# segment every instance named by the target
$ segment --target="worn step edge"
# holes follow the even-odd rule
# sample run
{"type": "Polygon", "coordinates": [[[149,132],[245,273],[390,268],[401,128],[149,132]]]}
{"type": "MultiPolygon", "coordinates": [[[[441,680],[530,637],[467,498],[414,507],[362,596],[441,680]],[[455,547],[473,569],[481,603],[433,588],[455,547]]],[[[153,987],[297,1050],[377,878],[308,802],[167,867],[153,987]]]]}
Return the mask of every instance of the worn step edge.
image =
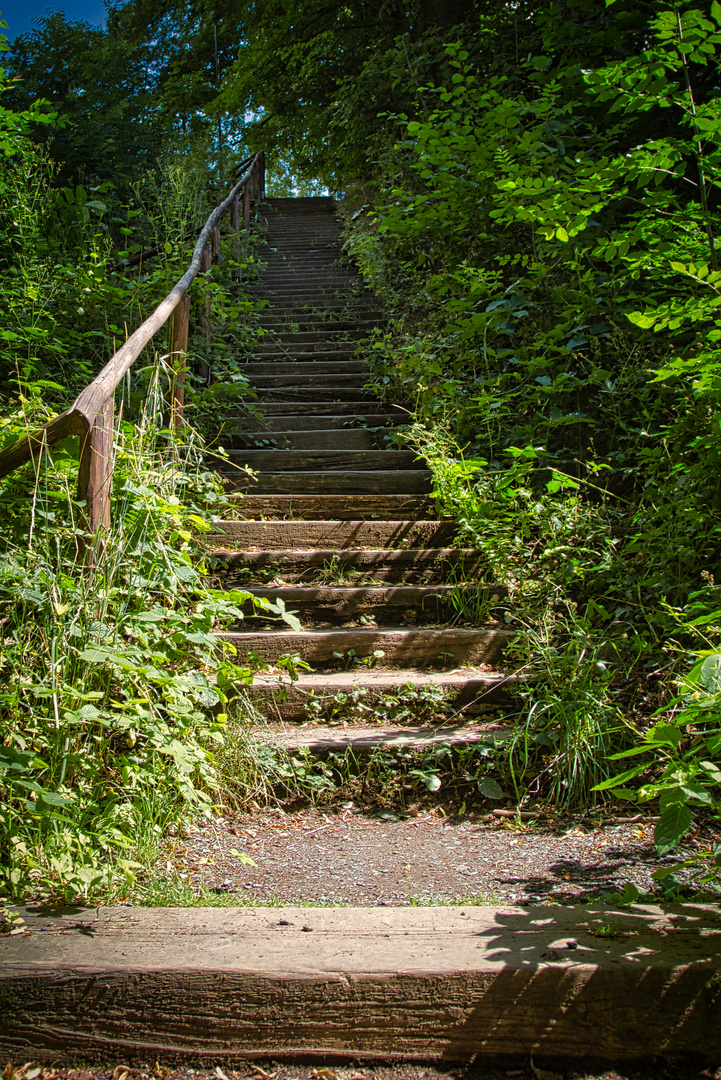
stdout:
{"type": "MultiPolygon", "coordinates": [[[[290,570],[320,569],[329,564],[336,564],[339,569],[362,569],[383,571],[389,569],[415,569],[422,571],[445,565],[461,569],[465,567],[477,571],[485,567],[487,562],[485,555],[478,549],[442,548],[344,548],[317,548],[306,550],[292,548],[250,551],[224,550],[214,552],[215,557],[222,560],[229,570],[238,569],[258,569],[271,568],[285,571],[290,570]]],[[[492,589],[506,593],[506,585],[494,584],[492,589]]],[[[484,583],[485,588],[492,587],[484,583]]]]}
{"type": "Polygon", "coordinates": [[[345,548],[384,548],[417,545],[420,540],[427,546],[445,544],[454,536],[455,526],[454,522],[429,519],[414,520],[407,519],[369,521],[350,518],[345,520],[335,519],[280,521],[261,519],[237,521],[221,520],[214,523],[221,532],[207,535],[206,539],[210,545],[219,541],[226,546],[229,539],[245,546],[260,546],[265,549],[286,548],[300,548],[333,547],[337,554],[345,548]]]}
{"type": "Polygon", "coordinates": [[[368,451],[344,450],[229,450],[232,460],[243,462],[254,468],[268,468],[275,472],[294,471],[305,468],[322,468],[332,470],[360,469],[361,471],[395,469],[423,469],[423,465],[417,465],[418,459],[414,451],[398,450],[372,450],[368,451]]]}
{"type": "MultiPolygon", "coordinates": [[[[281,601],[288,607],[298,608],[297,614],[304,620],[312,616],[331,622],[373,613],[374,618],[383,622],[398,621],[417,623],[432,622],[439,618],[452,617],[456,608],[454,602],[458,595],[458,586],[442,584],[420,585],[318,585],[310,583],[272,587],[247,585],[247,590],[253,597],[274,602],[281,601]]],[[[502,592],[491,585],[478,587],[485,595],[486,604],[493,604],[500,601],[502,592]]],[[[251,612],[253,605],[249,599],[244,606],[251,612]]]]}
{"type": "MultiPolygon", "coordinates": [[[[297,414],[266,416],[258,419],[254,417],[251,421],[244,417],[246,422],[262,425],[262,433],[294,433],[318,431],[323,432],[331,430],[350,431],[366,430],[375,431],[389,428],[399,423],[399,417],[386,413],[379,413],[368,417],[358,417],[358,423],[354,416],[346,414],[334,415],[313,414],[305,417],[297,414]],[[369,418],[372,422],[366,423],[369,418]]],[[[223,431],[224,438],[230,435],[251,435],[250,431],[232,428],[228,420],[223,431]]]]}
{"type": "Polygon", "coordinates": [[[126,1061],[128,1055],[220,1061],[271,1060],[465,1062],[509,1056],[620,1061],[692,1053],[715,1065],[721,1056],[718,1002],[721,941],[721,910],[715,905],[667,906],[484,907],[374,908],[73,908],[60,915],[20,908],[26,932],[0,941],[0,1045],[9,1059],[57,1060],[97,1056],[126,1061]]]}
{"type": "Polygon", "coordinates": [[[259,742],[286,752],[304,751],[320,756],[330,753],[368,755],[379,749],[421,750],[433,746],[463,746],[495,743],[508,738],[515,730],[509,725],[478,725],[466,723],[434,726],[350,726],[343,728],[324,726],[296,728],[266,728],[259,733],[259,742]]]}
{"type": "MultiPolygon", "coordinates": [[[[371,399],[358,396],[354,399],[341,402],[314,401],[287,401],[264,402],[262,406],[263,413],[268,417],[286,416],[291,415],[302,416],[306,414],[313,415],[326,415],[331,407],[335,415],[355,419],[368,417],[375,420],[377,416],[390,415],[398,424],[407,422],[408,413],[403,406],[384,402],[376,398],[371,399]]],[[[229,413],[226,417],[226,422],[247,421],[248,415],[229,413]]]]}
{"type": "Polygon", "coordinates": [[[374,431],[364,427],[337,427],[328,429],[314,428],[306,430],[279,429],[275,430],[258,430],[241,433],[223,433],[223,440],[227,449],[258,449],[270,446],[277,449],[291,449],[295,450],[310,449],[339,449],[370,450],[382,448],[385,441],[390,437],[387,430],[374,431]]]}
{"type": "Polygon", "coordinates": [[[251,685],[239,687],[239,691],[260,711],[285,722],[295,722],[308,719],[307,704],[313,699],[318,714],[322,716],[333,708],[338,695],[357,695],[364,706],[373,706],[383,695],[409,688],[416,691],[432,686],[444,690],[448,704],[443,706],[468,716],[480,715],[491,707],[511,701],[518,686],[527,682],[523,677],[492,672],[481,673],[477,668],[465,668],[450,672],[422,671],[414,669],[359,668],[347,671],[327,673],[301,673],[294,682],[285,672],[277,674],[256,674],[251,685]]]}
{"type": "MultiPolygon", "coordinates": [[[[287,524],[298,524],[303,521],[324,521],[330,518],[345,524],[351,520],[361,523],[376,524],[376,518],[397,524],[403,521],[424,522],[430,520],[434,511],[433,501],[428,495],[370,494],[270,494],[236,493],[228,492],[227,497],[229,514],[235,512],[246,522],[264,520],[269,524],[283,524],[282,519],[292,519],[287,524]]],[[[447,539],[451,539],[454,531],[452,527],[447,539]]],[[[442,522],[446,526],[450,526],[450,522],[442,522]]]]}
{"type": "Polygon", "coordinates": [[[251,652],[257,653],[263,660],[274,661],[284,655],[297,655],[308,662],[335,663],[334,653],[347,654],[352,648],[359,659],[373,656],[375,651],[384,651],[384,663],[416,665],[422,662],[435,662],[445,657],[446,667],[482,663],[494,666],[500,661],[505,647],[515,636],[511,631],[494,627],[468,630],[451,628],[415,629],[390,628],[370,629],[280,631],[215,631],[214,636],[233,645],[241,657],[251,652]],[[453,666],[447,659],[453,658],[453,666]]]}
{"type": "Polygon", "coordinates": [[[238,491],[261,494],[283,494],[297,496],[308,496],[319,493],[356,495],[365,493],[370,494],[392,493],[400,499],[406,495],[431,493],[431,474],[422,470],[391,470],[359,471],[345,470],[269,472],[259,472],[254,480],[248,479],[242,471],[222,468],[218,470],[226,482],[238,491]]]}

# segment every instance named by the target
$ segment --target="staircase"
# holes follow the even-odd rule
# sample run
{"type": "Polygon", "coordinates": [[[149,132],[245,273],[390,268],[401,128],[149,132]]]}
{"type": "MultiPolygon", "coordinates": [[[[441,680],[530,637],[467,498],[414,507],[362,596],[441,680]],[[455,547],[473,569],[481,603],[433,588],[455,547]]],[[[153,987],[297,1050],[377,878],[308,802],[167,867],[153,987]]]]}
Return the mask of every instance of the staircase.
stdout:
{"type": "MultiPolygon", "coordinates": [[[[145,1063],[214,1063],[269,1078],[316,1062],[318,1078],[372,1071],[402,1061],[403,1075],[444,1077],[451,1065],[513,1076],[555,1077],[547,1066],[586,1070],[595,1060],[634,1062],[635,1071],[660,1057],[715,1066],[721,1055],[718,1015],[721,915],[714,905],[674,905],[671,913],[648,905],[488,906],[370,907],[255,906],[166,908],[33,905],[0,941],[0,1043],[8,1059],[76,1063],[78,1057],[145,1063]]],[[[226,582],[298,610],[302,631],[279,630],[277,622],[225,633],[242,655],[254,650],[271,666],[285,654],[296,654],[312,668],[291,683],[283,672],[256,678],[251,691],[279,747],[304,746],[310,751],[473,742],[489,736],[484,709],[504,691],[497,667],[510,634],[492,620],[503,590],[485,580],[480,553],[453,547],[453,526],[433,518],[428,471],[409,452],[387,447],[395,412],[365,391],[366,369],[358,343],[383,318],[352,270],[340,266],[339,225],[330,199],[269,200],[265,276],[254,292],[266,305],[258,323],[265,331],[246,369],[260,397],[263,419],[250,431],[228,418],[222,442],[232,447],[225,471],[238,519],[217,522],[226,582]],[[370,715],[385,694],[432,691],[454,698],[434,725],[320,727],[338,698],[362,694],[370,715]],[[463,592],[472,590],[476,618],[457,618],[463,592]]],[[[293,832],[292,812],[282,818],[290,852],[332,825],[293,832]]],[[[488,833],[474,831],[468,849],[483,852],[488,833]]],[[[448,858],[453,858],[452,824],[446,821],[448,858]]],[[[522,853],[510,872],[528,873],[522,853]]],[[[347,872],[334,847],[334,873],[347,872]]]]}
{"type": "Polygon", "coordinates": [[[510,682],[496,669],[511,634],[491,617],[505,590],[483,580],[484,564],[478,551],[453,547],[453,523],[433,518],[430,473],[411,450],[399,449],[392,438],[393,426],[406,415],[402,409],[384,404],[365,385],[369,375],[362,344],[373,327],[383,325],[383,316],[355,269],[344,263],[334,202],[332,198],[269,199],[263,208],[268,236],[259,253],[266,270],[251,291],[260,308],[258,345],[244,369],[258,397],[262,420],[245,431],[229,416],[221,438],[230,456],[223,469],[240,520],[219,520],[215,542],[225,565],[224,584],[285,605],[301,619],[301,632],[258,617],[222,635],[244,656],[253,652],[271,667],[284,655],[294,655],[312,668],[292,680],[286,672],[258,675],[249,693],[281,745],[314,749],[415,741],[419,745],[439,739],[438,730],[427,725],[411,728],[375,727],[370,733],[359,721],[329,733],[322,725],[351,694],[362,703],[365,716],[382,696],[433,687],[438,700],[444,699],[444,742],[463,742],[484,737],[485,729],[470,720],[494,704],[510,682]],[[475,611],[488,610],[487,625],[472,625],[463,615],[463,598],[472,593],[475,611]],[[313,730],[297,727],[311,716],[313,730]]]}

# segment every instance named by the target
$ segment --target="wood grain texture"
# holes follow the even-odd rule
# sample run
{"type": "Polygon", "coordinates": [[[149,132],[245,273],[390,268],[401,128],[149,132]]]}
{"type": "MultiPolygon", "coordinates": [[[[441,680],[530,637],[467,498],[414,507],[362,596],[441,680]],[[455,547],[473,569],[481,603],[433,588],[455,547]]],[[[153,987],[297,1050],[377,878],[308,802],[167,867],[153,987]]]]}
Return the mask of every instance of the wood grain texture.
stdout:
{"type": "Polygon", "coordinates": [[[114,401],[112,394],[98,412],[89,433],[81,440],[78,473],[78,498],[85,501],[85,512],[87,524],[91,536],[95,536],[99,530],[109,528],[111,519],[110,514],[111,509],[110,502],[113,468],[114,401]]]}
{"type": "MultiPolygon", "coordinates": [[[[257,570],[274,568],[282,571],[286,581],[288,572],[299,572],[324,568],[326,564],[335,564],[344,570],[361,572],[365,574],[383,573],[385,580],[393,580],[393,574],[415,572],[422,573],[441,572],[452,568],[456,575],[477,576],[486,568],[486,558],[476,549],[442,548],[381,549],[347,548],[339,555],[338,551],[330,548],[308,550],[286,549],[253,551],[223,552],[216,554],[225,567],[224,580],[228,581],[234,570],[257,570]]],[[[506,594],[507,586],[497,584],[492,587],[502,595],[506,594]]],[[[242,579],[248,581],[246,573],[242,579]]]]}
{"type": "Polygon", "coordinates": [[[429,493],[432,489],[431,472],[419,469],[363,471],[337,468],[324,471],[308,471],[259,472],[256,479],[249,479],[239,470],[228,465],[219,470],[234,490],[251,493],[286,494],[301,496],[314,493],[341,494],[371,494],[392,493],[400,499],[407,494],[429,493]]]}
{"type": "MultiPolygon", "coordinates": [[[[332,552],[362,548],[372,549],[427,548],[444,546],[452,540],[455,533],[455,522],[428,520],[389,520],[369,521],[348,519],[344,520],[317,520],[278,521],[272,520],[216,521],[215,526],[223,532],[208,536],[209,542],[227,547],[258,548],[265,550],[284,549],[309,549],[324,548],[332,552]]],[[[402,508],[402,499],[397,504],[402,508]]]]}
{"type": "Polygon", "coordinates": [[[25,912],[28,934],[0,940],[0,1046],[9,1058],[21,1053],[32,1060],[84,1056],[176,1055],[200,1059],[319,1058],[464,1062],[475,1056],[526,1055],[627,1060],[693,1052],[716,1064],[721,1054],[721,916],[717,907],[688,905],[664,910],[638,906],[621,910],[594,906],[569,908],[127,909],[81,910],[56,918],[25,912]],[[612,924],[617,936],[600,938],[593,933],[603,924],[612,924]]]}
{"type": "Polygon", "coordinates": [[[399,671],[380,668],[324,674],[314,672],[300,674],[294,683],[289,677],[257,675],[250,687],[242,687],[242,691],[257,708],[265,710],[266,715],[285,722],[295,722],[308,719],[307,706],[310,694],[325,705],[330,715],[338,693],[350,694],[361,687],[364,691],[363,704],[370,706],[382,695],[410,686],[422,690],[432,685],[443,689],[455,709],[463,708],[465,717],[479,715],[488,707],[507,701],[518,686],[518,678],[472,668],[451,672],[440,672],[405,668],[399,671]]]}
{"type": "Polygon", "coordinates": [[[454,629],[362,629],[343,630],[240,632],[227,631],[216,634],[218,638],[233,644],[241,658],[253,651],[266,661],[274,661],[285,654],[298,654],[304,661],[337,664],[334,653],[347,654],[351,648],[359,658],[370,656],[377,650],[383,650],[383,664],[406,664],[415,666],[443,659],[445,667],[456,667],[462,664],[481,664],[498,665],[507,644],[515,637],[508,630],[488,629],[458,630],[454,629]]]}
{"type": "Polygon", "coordinates": [[[325,493],[322,497],[317,495],[255,495],[251,492],[243,495],[229,495],[229,505],[245,519],[294,518],[302,517],[309,521],[333,520],[356,521],[379,517],[397,523],[412,518],[428,518],[432,516],[433,502],[430,498],[395,494],[389,495],[366,494],[362,495],[336,495],[325,493]]]}

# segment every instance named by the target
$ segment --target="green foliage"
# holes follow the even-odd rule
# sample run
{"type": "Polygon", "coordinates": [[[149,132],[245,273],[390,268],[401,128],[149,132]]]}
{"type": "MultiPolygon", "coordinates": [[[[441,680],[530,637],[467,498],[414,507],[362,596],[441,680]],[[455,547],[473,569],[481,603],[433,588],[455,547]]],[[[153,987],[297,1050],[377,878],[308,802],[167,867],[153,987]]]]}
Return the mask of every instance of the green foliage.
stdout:
{"type": "MultiPolygon", "coordinates": [[[[719,574],[720,418],[717,312],[721,297],[716,245],[721,116],[714,78],[721,42],[720,10],[616,4],[604,11],[582,4],[583,15],[546,9],[514,56],[498,22],[485,23],[483,44],[465,27],[446,45],[445,76],[422,84],[410,106],[383,121],[398,124],[396,143],[381,154],[375,189],[354,188],[346,242],[394,318],[373,341],[373,383],[387,400],[411,402],[414,414],[404,436],[430,466],[438,508],[458,520],[458,543],[483,549],[490,577],[509,586],[508,611],[494,614],[523,630],[516,652],[522,671],[533,679],[507,758],[519,798],[529,791],[546,794],[563,806],[584,805],[614,788],[616,758],[649,724],[648,715],[673,691],[656,675],[670,669],[669,652],[690,647],[689,638],[677,644],[669,604],[679,607],[719,574]]],[[[655,744],[659,774],[665,775],[662,748],[655,744]]]]}
{"type": "Polygon", "coordinates": [[[14,109],[36,111],[33,139],[46,145],[59,170],[61,182],[74,186],[93,176],[95,183],[110,181],[123,187],[130,177],[141,174],[156,163],[159,152],[157,113],[148,79],[148,51],[132,45],[125,39],[82,21],[68,21],[60,11],[39,17],[33,30],[14,39],[7,61],[12,79],[6,95],[14,109]],[[53,111],[62,110],[63,128],[49,131],[45,122],[53,111]]]}

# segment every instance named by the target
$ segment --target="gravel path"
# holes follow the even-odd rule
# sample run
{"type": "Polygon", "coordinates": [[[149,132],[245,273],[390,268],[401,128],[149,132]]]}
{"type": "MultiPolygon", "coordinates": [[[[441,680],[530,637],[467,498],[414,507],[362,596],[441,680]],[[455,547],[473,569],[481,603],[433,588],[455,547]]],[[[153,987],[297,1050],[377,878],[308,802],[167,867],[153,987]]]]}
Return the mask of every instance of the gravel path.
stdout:
{"type": "Polygon", "coordinates": [[[687,1060],[634,1063],[614,1067],[608,1063],[531,1062],[520,1058],[444,1069],[413,1064],[398,1063],[372,1067],[310,1067],[306,1065],[264,1062],[263,1066],[249,1064],[195,1068],[187,1065],[177,1066],[172,1060],[144,1062],[142,1050],[139,1055],[130,1055],[108,1065],[81,1064],[76,1068],[34,1066],[30,1061],[20,1066],[8,1062],[3,1070],[1,1061],[0,1067],[4,1080],[721,1080],[721,1068],[687,1060]]]}
{"type": "MultiPolygon", "coordinates": [[[[652,845],[653,823],[644,820],[588,819],[581,825],[565,819],[528,821],[524,826],[492,819],[452,821],[435,812],[397,820],[349,809],[328,814],[315,810],[287,814],[278,809],[212,821],[170,844],[165,873],[196,889],[202,884],[219,893],[236,894],[245,901],[294,903],[301,902],[358,905],[389,905],[460,900],[495,903],[574,902],[600,899],[632,882],[640,892],[654,891],[653,871],[677,857],[659,859],[652,845]]],[[[708,850],[710,837],[699,835],[685,850],[708,850]]]]}

